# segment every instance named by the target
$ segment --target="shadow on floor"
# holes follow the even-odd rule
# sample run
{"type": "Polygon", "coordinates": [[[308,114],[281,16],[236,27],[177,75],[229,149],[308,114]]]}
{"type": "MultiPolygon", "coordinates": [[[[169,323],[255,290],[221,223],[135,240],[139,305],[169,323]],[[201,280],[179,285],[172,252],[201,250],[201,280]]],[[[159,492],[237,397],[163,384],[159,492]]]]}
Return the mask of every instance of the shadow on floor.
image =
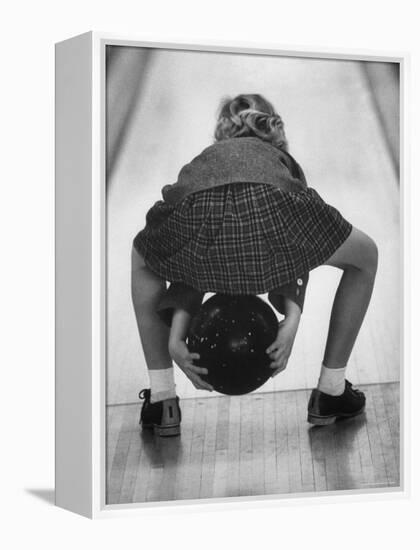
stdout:
{"type": "Polygon", "coordinates": [[[27,488],[26,487],[25,492],[51,505],[55,505],[55,490],[50,488],[40,489],[27,488]]]}

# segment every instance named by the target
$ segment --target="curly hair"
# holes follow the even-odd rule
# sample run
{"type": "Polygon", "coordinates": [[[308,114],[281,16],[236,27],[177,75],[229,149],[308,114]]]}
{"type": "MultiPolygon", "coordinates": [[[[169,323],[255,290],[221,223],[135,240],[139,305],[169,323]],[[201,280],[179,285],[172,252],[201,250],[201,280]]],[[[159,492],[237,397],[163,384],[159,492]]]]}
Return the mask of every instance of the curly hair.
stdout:
{"type": "Polygon", "coordinates": [[[264,97],[258,94],[242,94],[232,98],[224,98],[219,109],[217,122],[214,135],[216,141],[237,137],[257,137],[265,141],[269,142],[274,146],[280,149],[287,150],[288,145],[284,131],[284,125],[281,118],[274,109],[271,103],[267,101],[264,97]]]}

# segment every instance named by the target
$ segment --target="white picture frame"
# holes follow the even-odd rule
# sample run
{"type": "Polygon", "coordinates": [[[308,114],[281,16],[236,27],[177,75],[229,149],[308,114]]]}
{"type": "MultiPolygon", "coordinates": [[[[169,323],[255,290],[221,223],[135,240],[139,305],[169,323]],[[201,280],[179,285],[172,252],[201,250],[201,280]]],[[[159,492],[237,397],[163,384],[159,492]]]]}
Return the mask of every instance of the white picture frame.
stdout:
{"type": "MultiPolygon", "coordinates": [[[[409,492],[408,412],[409,408],[408,396],[409,364],[404,350],[408,348],[408,269],[402,270],[406,260],[409,197],[407,132],[409,56],[405,53],[386,53],[329,49],[309,49],[266,44],[208,42],[191,44],[143,40],[137,37],[125,37],[103,33],[89,32],[56,44],[56,505],[91,518],[109,517],[122,514],[137,514],[147,508],[170,506],[210,505],[199,501],[179,501],[158,503],[107,505],[105,495],[105,405],[106,359],[105,347],[106,331],[106,196],[105,189],[106,167],[105,110],[105,47],[111,45],[198,51],[242,53],[330,59],[392,62],[400,65],[400,91],[401,227],[401,268],[402,278],[400,323],[403,333],[401,368],[401,486],[397,488],[347,492],[321,493],[332,502],[342,499],[369,500],[382,497],[384,493],[390,498],[400,498],[409,492]]],[[[212,499],[211,506],[247,506],[250,501],[261,506],[286,504],[297,497],[316,502],[321,496],[313,494],[212,499]]]]}

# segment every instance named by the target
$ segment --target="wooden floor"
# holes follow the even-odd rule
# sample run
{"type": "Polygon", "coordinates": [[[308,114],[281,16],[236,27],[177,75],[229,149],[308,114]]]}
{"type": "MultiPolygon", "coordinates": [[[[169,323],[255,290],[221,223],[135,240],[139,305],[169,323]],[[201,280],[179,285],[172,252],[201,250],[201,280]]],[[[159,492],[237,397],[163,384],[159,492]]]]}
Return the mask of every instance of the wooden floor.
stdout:
{"type": "Polygon", "coordinates": [[[182,437],[163,439],[140,431],[138,423],[140,405],[109,406],[107,421],[107,504],[186,499],[327,491],[399,486],[399,383],[360,386],[367,394],[366,412],[361,416],[324,427],[314,427],[306,422],[306,412],[309,390],[250,394],[239,397],[192,398],[182,400],[182,437]]]}

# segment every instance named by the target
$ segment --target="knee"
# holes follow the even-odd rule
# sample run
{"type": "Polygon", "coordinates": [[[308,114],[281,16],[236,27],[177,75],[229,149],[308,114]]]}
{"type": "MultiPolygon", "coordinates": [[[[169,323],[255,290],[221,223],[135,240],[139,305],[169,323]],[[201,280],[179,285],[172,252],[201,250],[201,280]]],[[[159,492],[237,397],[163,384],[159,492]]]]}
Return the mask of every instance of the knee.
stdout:
{"type": "Polygon", "coordinates": [[[378,266],[378,260],[379,254],[377,245],[374,240],[366,236],[363,243],[359,250],[357,261],[349,264],[344,267],[345,270],[354,271],[362,275],[369,280],[373,280],[375,279],[378,266]]]}
{"type": "Polygon", "coordinates": [[[131,255],[131,263],[132,267],[131,276],[131,287],[132,301],[137,306],[147,307],[151,304],[158,302],[161,296],[166,290],[166,282],[151,271],[146,264],[142,255],[133,247],[131,255]]]}
{"type": "Polygon", "coordinates": [[[379,253],[377,244],[372,238],[368,237],[366,242],[365,249],[365,256],[364,269],[370,276],[374,278],[376,274],[378,266],[379,253]]]}
{"type": "Polygon", "coordinates": [[[351,271],[360,272],[372,278],[375,277],[378,265],[378,248],[374,240],[365,233],[353,227],[351,234],[336,252],[328,260],[326,264],[346,270],[351,271]]]}

